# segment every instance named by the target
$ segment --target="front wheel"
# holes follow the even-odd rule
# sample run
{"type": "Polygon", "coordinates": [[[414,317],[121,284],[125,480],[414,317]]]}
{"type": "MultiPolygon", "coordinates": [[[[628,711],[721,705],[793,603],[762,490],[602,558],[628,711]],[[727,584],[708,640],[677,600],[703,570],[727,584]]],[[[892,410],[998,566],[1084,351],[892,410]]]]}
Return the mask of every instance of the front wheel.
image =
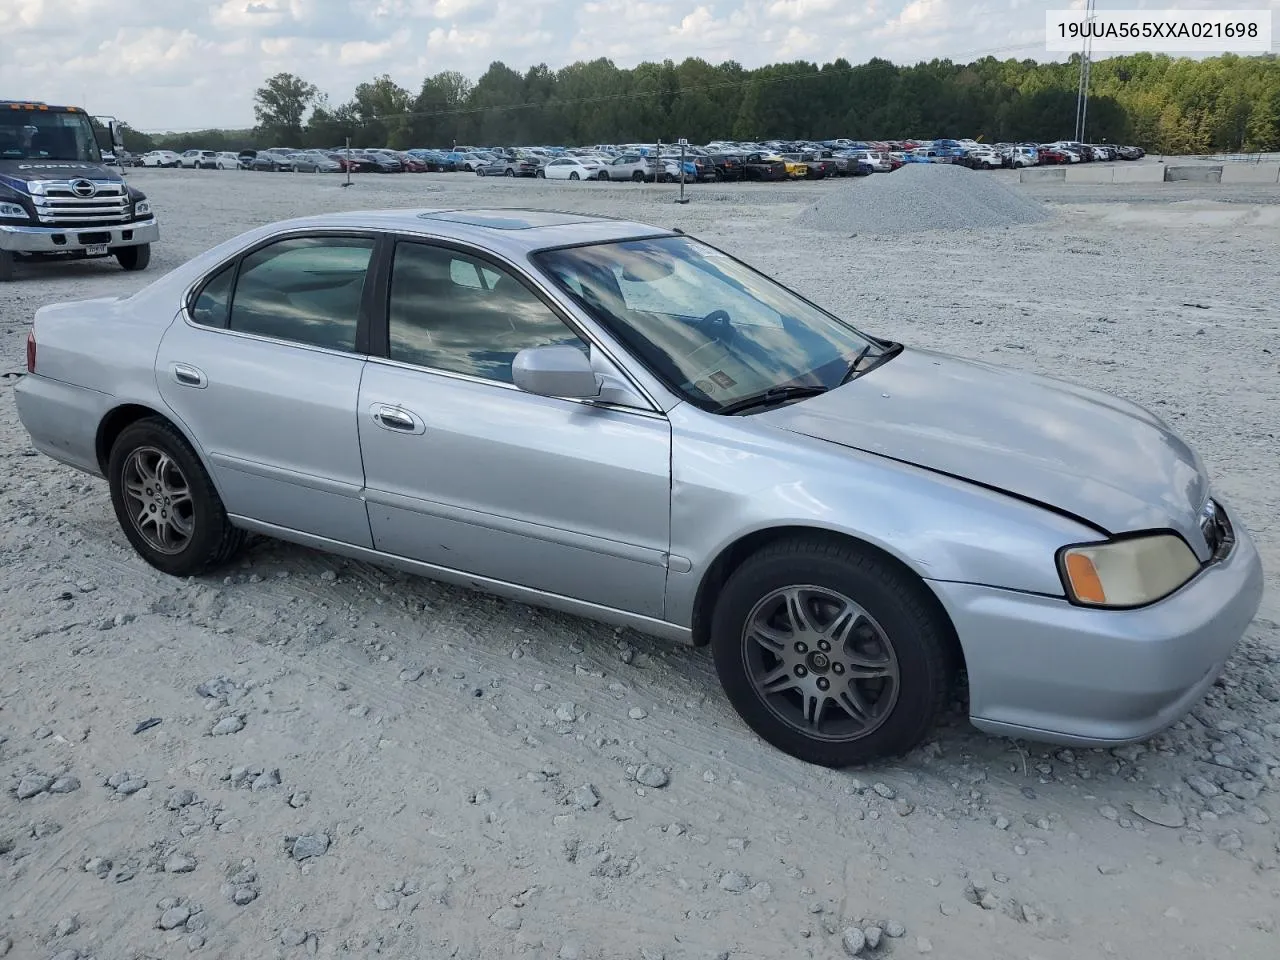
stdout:
{"type": "Polygon", "coordinates": [[[732,705],[755,732],[778,749],[807,762],[830,767],[846,767],[904,753],[924,739],[941,708],[950,682],[949,627],[924,586],[886,561],[852,544],[823,538],[809,537],[782,540],[756,553],[732,574],[717,600],[711,624],[711,647],[718,675],[732,705]]]}
{"type": "Polygon", "coordinates": [[[144,270],[149,264],[151,253],[151,245],[150,243],[121,248],[115,251],[115,255],[120,265],[124,270],[132,272],[144,270]]]}
{"type": "Polygon", "coordinates": [[[191,447],[179,431],[160,417],[148,417],[127,426],[113,444],[107,469],[112,502],[117,519],[132,546],[148,564],[173,576],[194,576],[222,564],[238,551],[244,541],[244,532],[232,526],[210,478],[191,447]]]}

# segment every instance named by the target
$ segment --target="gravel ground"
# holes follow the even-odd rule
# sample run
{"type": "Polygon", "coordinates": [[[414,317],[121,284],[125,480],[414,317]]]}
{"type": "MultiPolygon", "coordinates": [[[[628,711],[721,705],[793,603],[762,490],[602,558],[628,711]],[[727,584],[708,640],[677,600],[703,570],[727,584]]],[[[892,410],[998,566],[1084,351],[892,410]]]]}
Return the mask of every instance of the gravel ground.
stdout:
{"type": "Polygon", "coordinates": [[[988,174],[949,164],[908,164],[890,176],[874,174],[856,189],[831,190],[794,220],[798,226],[851,235],[892,235],[924,231],[992,229],[1042,222],[1051,215],[1043,204],[988,174]]]}
{"type": "MultiPolygon", "coordinates": [[[[675,188],[496,181],[454,176],[365,177],[347,191],[327,176],[157,171],[129,175],[152,196],[165,228],[149,274],[128,275],[106,262],[43,268],[0,290],[0,371],[20,371],[29,316],[41,303],[126,292],[209,245],[258,223],[306,212],[371,206],[521,204],[622,215],[680,227],[718,243],[880,334],[1099,386],[1156,408],[1202,451],[1217,485],[1255,532],[1269,575],[1262,611],[1223,679],[1185,721],[1148,743],[1106,751],[1059,749],[980,736],[953,711],[927,745],[902,761],[844,773],[807,767],[761,745],[721,698],[707,654],[268,541],[218,577],[169,580],[137,560],[113,521],[104,484],[34,455],[0,386],[0,612],[0,956],[43,958],[223,957],[606,958],[938,957],[948,960],[1276,957],[1280,800],[1280,489],[1276,484],[1280,233],[1264,220],[1180,219],[1151,186],[1051,190],[1055,220],[1006,229],[844,239],[794,223],[812,203],[859,196],[867,180],[691,188],[688,206],[674,206],[675,188]]],[[[1217,189],[1178,187],[1171,195],[1214,211],[1217,189]]],[[[1274,189],[1235,203],[1273,204],[1274,189]]]]}

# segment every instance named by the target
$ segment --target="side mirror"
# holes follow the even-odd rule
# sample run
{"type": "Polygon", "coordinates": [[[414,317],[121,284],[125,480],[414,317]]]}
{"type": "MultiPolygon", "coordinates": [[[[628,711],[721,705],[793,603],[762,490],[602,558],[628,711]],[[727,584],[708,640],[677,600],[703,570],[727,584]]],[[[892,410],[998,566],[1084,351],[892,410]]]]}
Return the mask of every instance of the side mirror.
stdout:
{"type": "Polygon", "coordinates": [[[108,126],[114,153],[118,154],[125,149],[123,129],[122,125],[116,120],[110,120],[108,126]]]}
{"type": "Polygon", "coordinates": [[[580,399],[597,398],[601,392],[601,383],[587,355],[576,347],[565,345],[550,345],[523,349],[515,357],[512,364],[513,381],[518,388],[529,393],[543,396],[580,399]]]}

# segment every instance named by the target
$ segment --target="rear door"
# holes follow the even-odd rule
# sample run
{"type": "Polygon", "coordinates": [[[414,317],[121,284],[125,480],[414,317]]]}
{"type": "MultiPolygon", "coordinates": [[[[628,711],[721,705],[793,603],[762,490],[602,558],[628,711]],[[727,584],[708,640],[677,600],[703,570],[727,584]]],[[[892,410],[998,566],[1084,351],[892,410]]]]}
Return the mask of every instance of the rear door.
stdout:
{"type": "Polygon", "coordinates": [[[385,359],[370,356],[360,389],[359,426],[370,518],[376,549],[471,574],[652,617],[663,616],[670,505],[670,425],[659,410],[609,407],[524,393],[512,383],[511,362],[522,348],[559,343],[591,349],[544,295],[510,268],[475,251],[403,239],[396,244],[390,287],[385,359]]]}
{"type": "Polygon", "coordinates": [[[156,372],[162,398],[199,442],[229,514],[366,548],[373,545],[361,492],[364,480],[355,414],[366,351],[377,237],[368,233],[299,233],[260,244],[224,267],[199,287],[166,333],[157,355],[156,372]]]}

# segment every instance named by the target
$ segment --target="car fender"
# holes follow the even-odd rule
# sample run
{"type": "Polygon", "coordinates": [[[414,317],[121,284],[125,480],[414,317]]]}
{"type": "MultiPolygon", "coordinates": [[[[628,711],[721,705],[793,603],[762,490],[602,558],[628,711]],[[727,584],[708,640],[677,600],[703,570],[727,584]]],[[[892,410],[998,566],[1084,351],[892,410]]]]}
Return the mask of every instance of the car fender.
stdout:
{"type": "Polygon", "coordinates": [[[667,620],[690,626],[700,585],[719,557],[742,540],[771,529],[804,528],[854,538],[892,556],[924,580],[967,582],[1058,597],[1064,594],[1054,555],[1063,544],[1099,538],[1098,531],[1052,509],[924,468],[752,422],[752,417],[718,417],[682,403],[670,412],[673,439],[670,571],[668,578],[667,620]]]}

